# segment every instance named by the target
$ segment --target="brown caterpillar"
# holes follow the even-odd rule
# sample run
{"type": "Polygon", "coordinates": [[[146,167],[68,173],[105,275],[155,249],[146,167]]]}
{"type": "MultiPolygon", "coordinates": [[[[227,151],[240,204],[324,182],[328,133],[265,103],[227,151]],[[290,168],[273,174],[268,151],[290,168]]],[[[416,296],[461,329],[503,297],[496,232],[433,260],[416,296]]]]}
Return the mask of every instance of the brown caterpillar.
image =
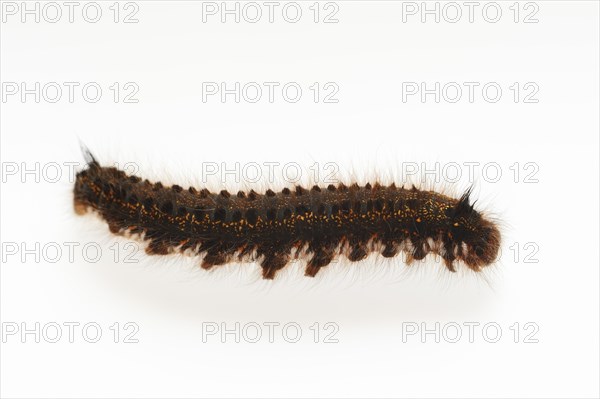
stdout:
{"type": "Polygon", "coordinates": [[[314,276],[338,255],[343,254],[351,261],[361,261],[372,251],[379,251],[383,257],[392,257],[403,251],[407,256],[407,263],[424,258],[430,252],[441,256],[447,268],[454,272],[456,263],[460,261],[476,272],[496,259],[500,245],[500,232],[496,225],[474,209],[469,199],[470,188],[458,200],[436,192],[379,185],[332,185],[308,189],[298,186],[293,189],[285,188],[279,192],[268,190],[263,195],[254,191],[231,194],[225,190],[214,194],[207,190],[185,189],[177,185],[167,187],[126,173],[113,167],[102,167],[86,149],[85,154],[89,166],[77,174],[74,191],[74,206],[78,215],[94,209],[107,223],[112,233],[128,235],[138,234],[147,242],[146,253],[163,255],[178,251],[204,255],[201,266],[206,269],[235,260],[259,260],[263,277],[269,280],[293,258],[308,257],[305,275],[314,276]]]}

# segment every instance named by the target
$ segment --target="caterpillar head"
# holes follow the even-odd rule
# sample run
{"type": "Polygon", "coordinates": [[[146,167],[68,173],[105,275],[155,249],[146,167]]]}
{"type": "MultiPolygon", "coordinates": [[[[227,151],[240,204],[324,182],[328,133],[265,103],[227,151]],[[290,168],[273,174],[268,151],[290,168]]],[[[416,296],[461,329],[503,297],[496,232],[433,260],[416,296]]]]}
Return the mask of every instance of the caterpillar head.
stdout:
{"type": "Polygon", "coordinates": [[[481,271],[482,268],[494,262],[498,255],[501,239],[500,231],[496,225],[479,212],[474,209],[474,203],[471,205],[469,197],[471,192],[470,188],[459,200],[452,213],[451,220],[450,232],[454,245],[454,249],[456,258],[461,260],[470,268],[475,271],[481,271]]]}

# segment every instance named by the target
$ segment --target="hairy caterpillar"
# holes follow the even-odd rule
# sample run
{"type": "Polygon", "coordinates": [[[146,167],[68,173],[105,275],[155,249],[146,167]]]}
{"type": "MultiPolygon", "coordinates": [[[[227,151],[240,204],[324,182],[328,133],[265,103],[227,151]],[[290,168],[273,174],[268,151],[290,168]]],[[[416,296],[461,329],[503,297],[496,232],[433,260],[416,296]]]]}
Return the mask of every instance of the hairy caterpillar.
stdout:
{"type": "Polygon", "coordinates": [[[343,254],[351,261],[361,261],[372,251],[379,251],[383,257],[392,257],[403,251],[407,256],[407,263],[425,258],[429,252],[441,256],[447,268],[454,273],[456,263],[461,261],[473,271],[480,271],[496,259],[500,245],[500,232],[496,225],[474,209],[470,201],[470,188],[458,200],[436,192],[380,184],[315,186],[309,189],[297,186],[293,189],[286,188],[277,193],[269,189],[263,195],[254,191],[231,194],[225,190],[213,194],[206,189],[184,188],[177,185],[166,187],[159,182],[153,183],[112,167],[102,167],[88,150],[84,150],[88,167],[77,174],[74,191],[75,213],[82,214],[92,209],[106,221],[112,234],[138,235],[147,242],[146,253],[164,255],[174,252],[190,251],[197,255],[203,255],[201,266],[206,269],[235,260],[259,260],[263,277],[269,280],[294,257],[307,256],[306,276],[314,276],[337,256],[343,254]]]}

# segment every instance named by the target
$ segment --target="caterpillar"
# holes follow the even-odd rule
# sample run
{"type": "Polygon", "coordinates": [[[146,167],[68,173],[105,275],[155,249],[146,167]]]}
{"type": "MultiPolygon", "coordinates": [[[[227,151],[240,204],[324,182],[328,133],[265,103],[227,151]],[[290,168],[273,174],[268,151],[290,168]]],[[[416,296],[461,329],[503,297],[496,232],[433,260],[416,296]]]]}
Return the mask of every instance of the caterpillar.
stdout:
{"type": "Polygon", "coordinates": [[[430,253],[440,256],[448,270],[455,272],[457,263],[461,262],[476,273],[495,261],[500,247],[500,231],[494,222],[476,210],[470,200],[472,189],[468,189],[460,198],[452,198],[437,192],[389,185],[369,184],[336,185],[286,188],[278,192],[269,189],[263,194],[254,191],[231,193],[225,190],[215,193],[206,189],[184,188],[178,185],[164,186],[159,182],[153,183],[113,167],[102,167],[88,150],[84,149],[87,167],[75,174],[74,205],[76,214],[83,214],[91,210],[105,220],[112,233],[128,236],[136,235],[146,242],[146,254],[165,255],[171,253],[188,251],[202,257],[201,268],[207,269],[233,261],[259,261],[264,279],[271,279],[293,259],[307,259],[305,275],[313,277],[337,256],[344,255],[352,262],[361,261],[375,250],[388,259],[404,252],[407,264],[423,259],[430,253]]]}

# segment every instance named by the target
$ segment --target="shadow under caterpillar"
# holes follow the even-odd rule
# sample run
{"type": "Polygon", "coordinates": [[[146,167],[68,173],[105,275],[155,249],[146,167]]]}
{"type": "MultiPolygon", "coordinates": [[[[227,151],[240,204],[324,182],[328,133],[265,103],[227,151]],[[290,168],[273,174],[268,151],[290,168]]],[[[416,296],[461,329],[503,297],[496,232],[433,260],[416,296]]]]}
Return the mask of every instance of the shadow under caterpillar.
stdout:
{"type": "Polygon", "coordinates": [[[138,234],[147,242],[146,253],[159,255],[188,251],[203,256],[201,267],[206,269],[236,260],[259,260],[264,279],[270,279],[293,258],[307,257],[306,276],[314,276],[337,256],[343,254],[351,261],[360,261],[373,251],[379,251],[383,257],[393,257],[403,251],[407,256],[407,262],[424,259],[429,252],[441,256],[447,268],[454,273],[456,264],[461,261],[473,271],[480,271],[496,259],[500,245],[500,232],[496,225],[475,209],[469,199],[470,189],[457,199],[435,192],[402,187],[358,184],[305,188],[298,186],[293,189],[285,188],[278,193],[268,189],[264,195],[254,191],[231,194],[224,190],[218,193],[175,185],[168,187],[126,173],[113,167],[101,167],[88,150],[84,150],[88,167],[77,174],[74,191],[74,210],[80,215],[92,209],[106,221],[112,233],[126,235],[138,234]]]}

